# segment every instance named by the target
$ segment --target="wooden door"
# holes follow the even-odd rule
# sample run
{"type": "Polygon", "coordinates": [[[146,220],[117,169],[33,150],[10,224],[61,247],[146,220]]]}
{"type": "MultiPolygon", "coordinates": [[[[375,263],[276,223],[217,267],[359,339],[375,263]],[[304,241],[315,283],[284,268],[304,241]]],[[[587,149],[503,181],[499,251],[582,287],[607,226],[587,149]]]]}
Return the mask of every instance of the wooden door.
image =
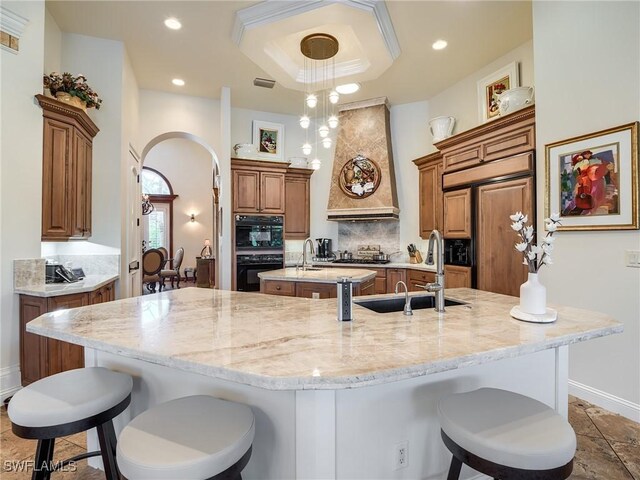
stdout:
{"type": "Polygon", "coordinates": [[[444,238],[471,238],[472,233],[471,218],[472,215],[471,210],[471,188],[466,189],[451,191],[444,193],[444,238]]]}
{"type": "Polygon", "coordinates": [[[283,173],[261,172],[260,175],[260,213],[281,214],[285,213],[285,176],[283,173]]]}
{"type": "Polygon", "coordinates": [[[402,281],[407,283],[407,277],[405,269],[391,268],[387,268],[386,279],[387,289],[386,293],[395,293],[395,287],[398,281],[402,281]]]}
{"type": "Polygon", "coordinates": [[[79,131],[75,131],[74,134],[72,163],[73,188],[71,192],[73,209],[72,214],[72,237],[87,238],[90,236],[91,214],[91,144],[79,131]]]}
{"type": "Polygon", "coordinates": [[[72,145],[73,127],[69,124],[45,117],[43,133],[43,166],[42,217],[42,240],[63,239],[70,237],[72,233],[72,191],[73,187],[72,168],[72,145]]]}
{"type": "MultiPolygon", "coordinates": [[[[84,367],[84,350],[82,346],[56,340],[49,338],[47,341],[47,375],[51,375],[72,369],[84,367]]],[[[48,311],[51,312],[62,309],[76,308],[89,305],[89,294],[82,293],[48,298],[48,311]]]]}
{"type": "Polygon", "coordinates": [[[47,338],[26,331],[26,324],[36,318],[47,312],[47,298],[20,295],[20,369],[22,386],[25,386],[46,376],[47,338]]]}
{"type": "Polygon", "coordinates": [[[322,299],[329,298],[337,298],[337,288],[335,284],[304,282],[296,282],[296,297],[313,298],[318,298],[322,299]]]}
{"type": "Polygon", "coordinates": [[[308,177],[295,177],[285,176],[285,220],[284,235],[285,239],[291,240],[296,239],[303,240],[309,237],[310,233],[310,181],[308,177]]]}
{"type": "Polygon", "coordinates": [[[435,164],[429,165],[420,169],[419,173],[420,221],[420,237],[424,239],[428,239],[432,230],[436,229],[441,230],[443,226],[442,183],[442,163],[440,162],[435,164]]]}
{"type": "Polygon", "coordinates": [[[511,221],[509,217],[518,210],[529,216],[529,220],[535,226],[534,203],[534,186],[532,176],[514,180],[485,185],[478,188],[478,225],[477,250],[477,289],[509,295],[519,296],[519,286],[527,280],[527,268],[522,263],[522,255],[514,250],[513,245],[519,241],[516,234],[511,228],[511,221]]]}
{"type": "Polygon", "coordinates": [[[445,288],[459,288],[463,287],[470,288],[472,287],[472,280],[471,267],[451,265],[445,265],[444,269],[445,277],[445,288]]]}
{"type": "Polygon", "coordinates": [[[260,208],[260,173],[255,171],[237,170],[233,170],[233,209],[234,213],[258,213],[260,208]]]}
{"type": "MultiPolygon", "coordinates": [[[[376,287],[375,278],[368,280],[355,285],[353,296],[363,296],[372,295],[376,293],[375,289],[376,287]]],[[[337,286],[336,288],[336,297],[337,295],[337,286]]]]}

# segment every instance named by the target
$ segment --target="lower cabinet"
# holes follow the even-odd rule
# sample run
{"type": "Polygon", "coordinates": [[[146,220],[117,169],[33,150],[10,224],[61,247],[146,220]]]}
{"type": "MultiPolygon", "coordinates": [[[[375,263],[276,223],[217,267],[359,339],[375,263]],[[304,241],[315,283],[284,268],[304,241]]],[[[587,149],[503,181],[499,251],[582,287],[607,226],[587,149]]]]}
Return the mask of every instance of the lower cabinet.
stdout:
{"type": "Polygon", "coordinates": [[[464,287],[468,288],[472,288],[472,276],[471,267],[449,265],[445,265],[444,269],[445,275],[445,288],[460,288],[464,287]]]}
{"type": "MultiPolygon", "coordinates": [[[[261,280],[261,293],[285,296],[292,296],[304,298],[317,298],[324,299],[337,297],[337,288],[335,284],[316,282],[299,282],[271,280],[261,280]]],[[[353,284],[353,296],[373,295],[375,293],[375,278],[362,282],[353,284]]]]}
{"type": "Polygon", "coordinates": [[[400,281],[407,283],[407,274],[406,269],[396,268],[387,268],[386,271],[386,291],[380,293],[395,293],[396,284],[400,281]]]}
{"type": "Polygon", "coordinates": [[[41,315],[58,310],[74,308],[111,301],[115,299],[114,281],[91,292],[66,295],[46,298],[27,295],[20,295],[20,358],[21,384],[25,386],[42,378],[64,371],[84,367],[84,349],[80,346],[33,334],[26,331],[26,324],[41,315]]]}
{"type": "Polygon", "coordinates": [[[419,291],[423,292],[426,290],[420,286],[425,286],[426,284],[435,282],[435,273],[433,272],[418,270],[409,269],[407,274],[408,280],[408,285],[409,291],[419,291]]]}

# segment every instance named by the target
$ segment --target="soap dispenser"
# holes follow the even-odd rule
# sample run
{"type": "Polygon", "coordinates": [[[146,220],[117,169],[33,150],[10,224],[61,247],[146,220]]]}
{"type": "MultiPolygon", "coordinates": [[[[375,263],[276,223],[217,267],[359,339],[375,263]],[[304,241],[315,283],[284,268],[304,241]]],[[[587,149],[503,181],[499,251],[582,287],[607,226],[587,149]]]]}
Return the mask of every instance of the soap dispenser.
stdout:
{"type": "Polygon", "coordinates": [[[352,299],[353,295],[352,288],[353,284],[350,277],[341,277],[337,283],[337,316],[339,321],[350,321],[353,319],[352,314],[352,299]]]}

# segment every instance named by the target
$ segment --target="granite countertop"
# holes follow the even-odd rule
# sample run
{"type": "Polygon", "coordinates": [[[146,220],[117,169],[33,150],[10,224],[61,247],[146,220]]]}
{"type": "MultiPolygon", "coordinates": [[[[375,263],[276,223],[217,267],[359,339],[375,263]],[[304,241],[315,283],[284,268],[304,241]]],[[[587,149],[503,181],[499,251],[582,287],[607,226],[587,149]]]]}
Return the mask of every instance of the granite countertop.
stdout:
{"type": "Polygon", "coordinates": [[[350,277],[353,283],[360,283],[375,278],[377,272],[359,268],[324,268],[320,270],[305,270],[293,268],[289,268],[268,271],[257,273],[261,280],[287,281],[300,282],[327,283],[336,283],[342,277],[350,277]]]}
{"type": "Polygon", "coordinates": [[[40,297],[52,297],[71,294],[89,292],[93,291],[119,278],[119,274],[112,274],[110,275],[86,275],[83,280],[72,283],[56,283],[36,285],[27,287],[15,288],[14,293],[22,294],[40,297]]]}
{"type": "Polygon", "coordinates": [[[27,331],[103,351],[187,371],[272,390],[331,389],[353,388],[396,381],[527,354],[621,332],[623,328],[621,323],[604,314],[570,307],[552,306],[558,310],[558,320],[551,324],[532,324],[512,319],[508,313],[518,298],[469,289],[449,289],[446,296],[468,304],[448,308],[444,315],[431,309],[415,310],[413,317],[405,317],[402,312],[379,314],[358,305],[354,306],[354,322],[336,321],[336,299],[322,300],[208,289],[188,288],[46,314],[27,324],[27,331]]]}
{"type": "MultiPolygon", "coordinates": [[[[313,262],[313,266],[320,267],[335,268],[339,267],[352,269],[355,268],[374,268],[378,269],[387,268],[392,268],[411,269],[424,271],[435,272],[436,270],[434,265],[427,265],[423,263],[414,264],[406,262],[392,262],[384,264],[376,263],[359,264],[335,262],[313,262]]],[[[295,267],[296,262],[287,262],[286,267],[295,267]]]]}

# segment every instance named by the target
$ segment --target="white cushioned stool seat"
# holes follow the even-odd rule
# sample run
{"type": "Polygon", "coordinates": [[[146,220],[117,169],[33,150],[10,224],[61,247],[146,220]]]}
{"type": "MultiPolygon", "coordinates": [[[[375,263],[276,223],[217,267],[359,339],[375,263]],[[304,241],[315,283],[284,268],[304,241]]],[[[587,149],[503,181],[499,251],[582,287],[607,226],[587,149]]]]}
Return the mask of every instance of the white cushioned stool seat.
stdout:
{"type": "Polygon", "coordinates": [[[121,473],[129,480],[148,479],[160,480],[165,479],[206,479],[223,472],[240,460],[252,445],[255,431],[253,410],[245,405],[202,395],[181,398],[158,405],[140,414],[123,429],[118,439],[116,456],[121,473]]]}
{"type": "Polygon", "coordinates": [[[482,388],[471,392],[451,395],[440,400],[438,410],[442,431],[454,442],[462,448],[488,461],[510,467],[531,470],[549,470],[565,465],[573,459],[576,449],[576,437],[574,431],[566,420],[546,405],[538,401],[516,393],[492,388],[482,388]]]}
{"type": "Polygon", "coordinates": [[[39,380],[18,391],[11,400],[8,407],[8,416],[13,423],[25,427],[49,427],[79,421],[101,413],[121,403],[130,395],[133,385],[131,376],[101,367],[90,367],[66,371],[39,380]]]}

